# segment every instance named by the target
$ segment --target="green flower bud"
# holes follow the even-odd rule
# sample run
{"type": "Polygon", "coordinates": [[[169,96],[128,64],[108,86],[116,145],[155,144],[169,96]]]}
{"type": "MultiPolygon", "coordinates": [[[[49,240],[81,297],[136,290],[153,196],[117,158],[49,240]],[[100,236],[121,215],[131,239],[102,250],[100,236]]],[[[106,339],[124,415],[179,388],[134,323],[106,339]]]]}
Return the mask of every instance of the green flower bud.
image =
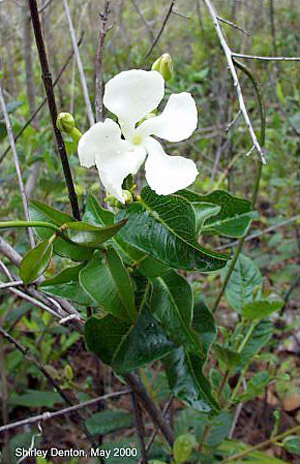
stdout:
{"type": "Polygon", "coordinates": [[[123,190],[122,192],[122,196],[125,201],[126,204],[128,204],[132,203],[133,199],[132,193],[128,190],[123,190]]]}
{"type": "Polygon", "coordinates": [[[159,57],[153,64],[151,69],[154,70],[158,71],[163,77],[166,81],[170,80],[172,78],[173,74],[173,63],[170,54],[166,53],[165,53],[159,57]]]}
{"type": "Polygon", "coordinates": [[[60,131],[65,132],[69,134],[75,126],[75,121],[73,117],[70,113],[63,112],[58,115],[56,123],[57,127],[60,131]]]}
{"type": "Polygon", "coordinates": [[[60,113],[57,118],[56,124],[58,129],[62,132],[64,132],[72,137],[73,141],[76,143],[78,143],[82,135],[80,131],[75,127],[75,121],[73,117],[70,113],[60,113]]]}
{"type": "Polygon", "coordinates": [[[174,462],[177,464],[182,464],[186,462],[190,457],[192,452],[192,450],[195,444],[195,439],[193,435],[189,434],[184,434],[178,437],[177,437],[175,441],[173,446],[173,450],[174,462]]]}

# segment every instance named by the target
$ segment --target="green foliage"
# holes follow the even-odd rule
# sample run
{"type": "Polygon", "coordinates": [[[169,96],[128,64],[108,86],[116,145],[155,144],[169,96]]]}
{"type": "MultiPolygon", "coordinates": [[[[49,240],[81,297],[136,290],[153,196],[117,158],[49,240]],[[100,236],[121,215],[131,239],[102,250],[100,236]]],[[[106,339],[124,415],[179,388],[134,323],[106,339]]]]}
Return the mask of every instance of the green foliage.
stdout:
{"type": "Polygon", "coordinates": [[[140,203],[133,203],[125,210],[118,215],[119,220],[128,218],[128,222],[120,232],[120,237],[132,245],[149,254],[166,265],[176,269],[197,270],[203,272],[210,272],[224,267],[228,258],[224,255],[213,252],[199,245],[196,240],[196,220],[195,211],[191,204],[184,198],[176,194],[165,196],[157,196],[149,187],[143,189],[140,203]]]}
{"type": "Polygon", "coordinates": [[[260,320],[264,319],[270,315],[274,312],[278,311],[284,306],[284,301],[279,299],[272,299],[268,300],[261,300],[247,303],[242,309],[242,315],[249,320],[260,320]]]}
{"type": "Polygon", "coordinates": [[[183,464],[187,461],[188,461],[191,455],[193,447],[198,443],[195,443],[195,438],[190,434],[185,434],[177,437],[174,443],[173,448],[173,455],[175,464],[183,464]]]}
{"type": "Polygon", "coordinates": [[[46,270],[50,262],[52,256],[53,250],[53,245],[49,240],[45,239],[35,247],[27,252],[27,253],[23,258],[21,262],[20,269],[20,276],[24,283],[28,284],[33,281],[46,270]]]}
{"type": "Polygon", "coordinates": [[[91,435],[105,435],[109,433],[115,432],[121,429],[130,427],[134,424],[134,420],[132,415],[124,411],[114,411],[106,410],[94,414],[89,417],[85,422],[86,427],[91,435]]]}
{"type": "Polygon", "coordinates": [[[133,287],[128,273],[116,251],[111,248],[105,253],[96,252],[92,260],[80,271],[79,278],[80,283],[85,292],[106,311],[111,313],[125,320],[129,317],[133,322],[136,318],[136,313],[134,301],[133,287]]]}
{"type": "MultiPolygon", "coordinates": [[[[251,259],[244,255],[240,254],[226,288],[226,297],[229,304],[233,309],[239,313],[241,313],[245,305],[252,302],[260,297],[262,285],[262,279],[260,271],[251,259]]],[[[230,264],[229,262],[223,270],[221,275],[223,279],[228,271],[230,264]]]]}

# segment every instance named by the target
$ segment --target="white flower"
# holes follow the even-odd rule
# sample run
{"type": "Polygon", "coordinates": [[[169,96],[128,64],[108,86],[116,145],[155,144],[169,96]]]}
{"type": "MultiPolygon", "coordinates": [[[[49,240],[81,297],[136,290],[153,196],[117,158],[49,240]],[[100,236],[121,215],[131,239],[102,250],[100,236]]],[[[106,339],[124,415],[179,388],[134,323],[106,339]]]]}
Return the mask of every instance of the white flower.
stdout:
{"type": "Polygon", "coordinates": [[[165,108],[159,116],[150,117],[137,126],[138,122],[147,117],[151,111],[155,110],[163,98],[164,92],[164,78],[156,71],[130,70],[119,73],[106,84],[103,101],[105,106],[118,117],[119,124],[108,118],[103,122],[96,123],[83,135],[79,142],[78,151],[81,165],[88,168],[96,164],[101,180],[108,192],[124,203],[122,195],[122,182],[130,174],[136,174],[147,157],[145,165],[146,177],[149,186],[158,194],[167,195],[186,187],[193,183],[198,173],[195,163],[191,160],[178,156],[170,156],[165,153],[160,143],[150,135],[154,135],[172,142],[178,142],[190,137],[197,125],[197,111],[195,102],[189,93],[172,94],[169,99],[165,108]]]}

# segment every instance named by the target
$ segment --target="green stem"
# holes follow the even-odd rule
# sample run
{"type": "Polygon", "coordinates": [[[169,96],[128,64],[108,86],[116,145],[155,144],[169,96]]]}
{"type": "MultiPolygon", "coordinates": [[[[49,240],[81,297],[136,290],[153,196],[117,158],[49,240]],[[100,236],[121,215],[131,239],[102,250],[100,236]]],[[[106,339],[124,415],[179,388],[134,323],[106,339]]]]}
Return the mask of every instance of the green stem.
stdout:
{"type": "Polygon", "coordinates": [[[9,228],[30,227],[42,227],[50,229],[56,231],[54,232],[58,232],[61,230],[55,225],[47,222],[41,221],[7,221],[5,222],[0,222],[0,229],[3,228],[9,228]]]}
{"type": "Polygon", "coordinates": [[[220,464],[230,462],[234,460],[239,459],[251,453],[277,441],[282,439],[291,434],[299,431],[300,430],[300,426],[298,425],[284,432],[265,441],[259,444],[249,448],[239,453],[229,457],[221,461],[220,460],[220,464]]]}

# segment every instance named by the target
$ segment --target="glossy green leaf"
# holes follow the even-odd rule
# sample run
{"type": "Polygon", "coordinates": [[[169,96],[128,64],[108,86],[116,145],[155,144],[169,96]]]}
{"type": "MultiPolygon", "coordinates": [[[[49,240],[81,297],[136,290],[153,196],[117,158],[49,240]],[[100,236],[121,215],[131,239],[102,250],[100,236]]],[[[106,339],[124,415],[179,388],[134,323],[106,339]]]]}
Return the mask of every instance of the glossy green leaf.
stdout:
{"type": "Polygon", "coordinates": [[[201,294],[196,294],[195,296],[194,313],[193,317],[192,326],[198,335],[199,341],[200,342],[204,351],[206,357],[210,347],[215,340],[217,335],[217,328],[214,319],[213,314],[209,310],[204,299],[201,294]]]}
{"type": "Polygon", "coordinates": [[[82,219],[84,222],[95,225],[105,226],[109,225],[114,224],[114,213],[101,207],[96,199],[92,194],[88,194],[87,198],[86,207],[82,219]]]}
{"type": "Polygon", "coordinates": [[[253,217],[257,217],[257,213],[253,211],[251,202],[245,199],[233,196],[225,190],[217,190],[205,195],[202,195],[187,189],[177,192],[177,194],[182,196],[192,203],[198,210],[200,202],[214,205],[220,208],[219,212],[216,214],[212,214],[206,218],[201,230],[201,234],[218,234],[229,237],[242,237],[247,233],[253,217]]]}
{"type": "MultiPolygon", "coordinates": [[[[232,308],[240,314],[245,305],[260,297],[262,284],[262,276],[256,264],[248,257],[242,254],[241,253],[236,263],[227,285],[225,293],[227,301],[232,308]]],[[[230,262],[226,266],[221,273],[222,278],[225,278],[230,262]]]]}
{"type": "Polygon", "coordinates": [[[33,281],[44,272],[47,268],[50,262],[52,256],[53,250],[53,245],[48,240],[44,240],[35,247],[28,251],[21,261],[20,270],[20,276],[24,283],[28,284],[33,281]]]}
{"type": "Polygon", "coordinates": [[[175,396],[186,404],[199,411],[206,412],[219,409],[218,405],[211,392],[211,385],[202,371],[203,367],[203,360],[196,355],[190,353],[185,351],[184,348],[180,347],[169,354],[165,360],[166,370],[170,388],[175,396]]]}
{"type": "Polygon", "coordinates": [[[285,301],[278,299],[270,299],[266,300],[260,300],[247,303],[242,309],[242,316],[250,320],[260,320],[264,319],[273,313],[273,312],[278,311],[283,307],[285,301]]]}
{"type": "Polygon", "coordinates": [[[172,270],[153,280],[153,287],[150,306],[151,312],[157,319],[165,331],[167,335],[179,345],[183,345],[194,352],[201,355],[201,346],[199,342],[198,337],[191,327],[193,315],[193,295],[192,290],[188,282],[181,276],[172,270]]]}
{"type": "Polygon", "coordinates": [[[105,410],[91,415],[85,422],[86,427],[91,435],[106,435],[106,434],[118,431],[122,429],[131,427],[134,423],[134,419],[132,415],[128,412],[122,411],[105,410]]]}
{"type": "Polygon", "coordinates": [[[106,311],[111,313],[120,318],[126,320],[135,320],[137,314],[135,309],[133,287],[128,273],[116,251],[111,248],[105,252],[97,251],[92,259],[80,272],[79,277],[80,284],[86,293],[106,311]]]}
{"type": "Polygon", "coordinates": [[[251,379],[247,382],[247,388],[245,392],[245,393],[240,396],[239,397],[239,401],[249,401],[259,396],[263,393],[270,382],[271,378],[269,373],[265,371],[261,371],[263,372],[258,372],[253,375],[251,379]]]}
{"type": "Polygon", "coordinates": [[[109,365],[119,373],[125,373],[148,364],[150,362],[162,358],[174,348],[174,344],[168,339],[166,335],[152,316],[144,314],[140,315],[135,326],[133,326],[126,322],[118,319],[112,315],[108,315],[102,318],[92,317],[88,319],[85,325],[85,338],[88,349],[97,354],[102,361],[109,365]]]}
{"type": "Polygon", "coordinates": [[[53,278],[48,279],[41,284],[40,287],[44,292],[50,295],[57,296],[61,298],[65,298],[73,302],[86,306],[90,306],[95,305],[94,301],[82,288],[79,283],[79,273],[83,266],[84,265],[77,265],[79,266],[69,267],[65,269],[60,273],[53,278]]]}
{"type": "MultiPolygon", "coordinates": [[[[43,203],[36,201],[30,201],[30,218],[34,221],[45,221],[60,226],[67,222],[74,221],[72,217],[43,203]]],[[[59,237],[58,237],[54,244],[54,252],[60,256],[67,257],[75,261],[84,261],[90,258],[94,250],[91,248],[82,247],[66,241],[59,237]]],[[[44,228],[34,228],[39,238],[44,239],[49,238],[54,233],[44,228]]]]}
{"type": "Polygon", "coordinates": [[[204,272],[210,272],[224,267],[228,259],[226,255],[213,252],[199,245],[196,240],[196,220],[195,211],[191,204],[185,199],[175,194],[164,196],[157,195],[148,187],[143,189],[141,197],[141,203],[133,203],[125,210],[118,214],[118,220],[128,217],[128,222],[120,232],[120,238],[150,255],[154,258],[166,265],[177,269],[196,270],[204,272]]]}
{"type": "Polygon", "coordinates": [[[111,238],[126,224],[127,220],[125,219],[115,224],[107,225],[109,226],[98,227],[91,224],[86,223],[82,222],[72,222],[66,223],[66,232],[71,241],[81,246],[85,247],[94,248],[98,248],[101,244],[105,242],[111,238]]]}

